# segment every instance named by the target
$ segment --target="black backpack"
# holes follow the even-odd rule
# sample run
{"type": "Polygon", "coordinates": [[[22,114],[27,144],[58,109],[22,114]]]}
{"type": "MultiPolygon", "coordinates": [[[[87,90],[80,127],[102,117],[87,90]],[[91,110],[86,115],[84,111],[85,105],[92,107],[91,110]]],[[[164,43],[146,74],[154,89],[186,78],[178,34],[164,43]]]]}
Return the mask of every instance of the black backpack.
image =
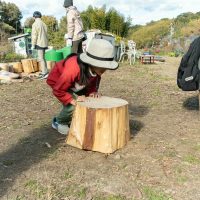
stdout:
{"type": "Polygon", "coordinates": [[[177,78],[177,84],[179,88],[180,88],[184,91],[195,91],[200,89],[199,87],[200,83],[200,71],[198,66],[198,62],[200,58],[200,37],[198,37],[192,42],[187,52],[182,58],[180,65],[178,69],[177,78]]]}

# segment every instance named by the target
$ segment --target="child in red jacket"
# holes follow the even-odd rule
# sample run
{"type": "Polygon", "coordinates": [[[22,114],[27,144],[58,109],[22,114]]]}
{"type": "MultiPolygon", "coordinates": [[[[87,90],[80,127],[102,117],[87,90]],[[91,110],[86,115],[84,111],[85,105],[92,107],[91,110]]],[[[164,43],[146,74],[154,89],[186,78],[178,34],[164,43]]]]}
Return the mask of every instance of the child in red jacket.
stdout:
{"type": "Polygon", "coordinates": [[[69,129],[72,118],[73,111],[77,101],[85,101],[86,96],[90,96],[96,98],[101,97],[98,93],[98,89],[102,73],[103,74],[106,70],[113,70],[118,68],[118,63],[114,59],[114,48],[112,44],[106,40],[102,39],[93,39],[90,43],[86,52],[79,55],[75,54],[69,55],[66,59],[61,61],[56,64],[50,73],[47,80],[47,84],[51,86],[53,93],[63,105],[62,109],[58,116],[54,118],[52,123],[52,127],[62,134],[67,134],[69,129]]]}

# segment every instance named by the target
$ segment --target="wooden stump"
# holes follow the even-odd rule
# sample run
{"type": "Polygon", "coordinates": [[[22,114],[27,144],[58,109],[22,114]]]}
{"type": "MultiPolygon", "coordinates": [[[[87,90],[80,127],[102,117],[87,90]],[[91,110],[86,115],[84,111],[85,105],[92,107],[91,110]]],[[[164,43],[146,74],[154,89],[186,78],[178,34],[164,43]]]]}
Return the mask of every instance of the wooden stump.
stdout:
{"type": "Polygon", "coordinates": [[[33,69],[34,67],[34,72],[38,72],[39,71],[39,67],[38,64],[37,59],[32,59],[33,69]]]}
{"type": "Polygon", "coordinates": [[[13,71],[16,73],[22,73],[23,72],[22,63],[20,62],[13,62],[8,64],[11,65],[13,67],[13,71]]]}
{"type": "Polygon", "coordinates": [[[70,145],[81,149],[88,150],[96,151],[104,153],[112,153],[117,150],[125,146],[127,142],[130,138],[129,117],[128,110],[128,102],[124,100],[120,99],[107,97],[104,96],[100,98],[87,98],[87,101],[78,103],[75,109],[72,121],[66,143],[70,145]]]}
{"type": "Polygon", "coordinates": [[[41,66],[41,62],[39,62],[37,61],[39,71],[41,72],[42,71],[41,66]]]}
{"type": "Polygon", "coordinates": [[[54,66],[56,62],[54,61],[47,61],[47,68],[50,72],[54,66]]]}
{"type": "MultiPolygon", "coordinates": [[[[35,72],[35,66],[34,62],[35,64],[35,59],[22,59],[21,62],[22,62],[23,70],[24,72],[29,74],[33,72],[35,72]]],[[[36,62],[37,64],[37,61],[36,62]]]]}

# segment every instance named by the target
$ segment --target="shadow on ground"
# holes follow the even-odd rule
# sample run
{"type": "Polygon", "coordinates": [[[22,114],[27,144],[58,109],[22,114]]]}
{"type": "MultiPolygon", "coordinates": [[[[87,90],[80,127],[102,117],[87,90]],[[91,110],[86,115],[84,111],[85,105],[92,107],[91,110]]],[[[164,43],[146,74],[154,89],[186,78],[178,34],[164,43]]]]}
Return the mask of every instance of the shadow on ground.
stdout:
{"type": "Polygon", "coordinates": [[[131,132],[131,134],[134,136],[136,136],[139,132],[144,126],[144,123],[141,122],[137,120],[131,120],[129,121],[131,132]]]}
{"type": "MultiPolygon", "coordinates": [[[[61,135],[56,133],[50,126],[45,125],[41,127],[33,130],[28,136],[23,138],[19,140],[17,144],[12,146],[11,148],[4,152],[0,153],[0,198],[6,194],[8,189],[12,187],[17,177],[21,175],[24,171],[28,170],[31,166],[40,162],[51,154],[52,154],[64,143],[65,137],[61,135]],[[50,144],[51,148],[48,147],[50,144]]],[[[130,124],[131,132],[133,136],[137,135],[140,130],[144,127],[143,123],[135,119],[135,117],[145,116],[148,112],[148,108],[144,106],[131,106],[129,109],[131,115],[134,120],[130,119],[130,124]]]]}
{"type": "Polygon", "coordinates": [[[145,106],[141,105],[142,106],[137,106],[130,104],[129,107],[129,111],[130,115],[132,115],[134,117],[142,117],[148,114],[149,112],[149,108],[145,106]]]}
{"type": "Polygon", "coordinates": [[[143,106],[133,106],[131,103],[129,106],[129,111],[131,119],[130,120],[129,125],[130,123],[131,134],[134,136],[136,136],[143,127],[144,127],[144,123],[140,122],[142,121],[136,120],[134,119],[137,117],[142,117],[148,114],[149,112],[149,108],[145,106],[141,105],[143,106]]]}
{"type": "Polygon", "coordinates": [[[183,103],[183,107],[187,109],[188,110],[197,110],[198,112],[199,108],[199,99],[198,95],[196,96],[190,97],[186,99],[183,103]]]}
{"type": "Polygon", "coordinates": [[[59,144],[63,143],[65,137],[62,136],[58,134],[48,126],[49,127],[45,126],[33,130],[30,134],[30,136],[23,138],[15,145],[11,148],[7,150],[7,151],[0,154],[0,197],[6,194],[7,190],[13,185],[15,180],[22,172],[27,170],[33,165],[39,162],[44,159],[49,155],[53,153],[59,146],[59,144]],[[47,147],[51,144],[51,148],[47,147]]]}

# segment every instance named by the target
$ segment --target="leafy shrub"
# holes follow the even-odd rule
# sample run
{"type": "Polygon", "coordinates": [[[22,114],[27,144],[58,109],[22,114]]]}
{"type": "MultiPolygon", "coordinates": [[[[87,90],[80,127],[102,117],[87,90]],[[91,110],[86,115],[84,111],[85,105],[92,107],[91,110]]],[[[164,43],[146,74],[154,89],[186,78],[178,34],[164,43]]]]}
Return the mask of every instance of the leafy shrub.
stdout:
{"type": "Polygon", "coordinates": [[[175,52],[170,52],[167,54],[171,57],[175,57],[176,56],[175,52]]]}
{"type": "Polygon", "coordinates": [[[13,52],[10,52],[6,54],[2,54],[0,57],[0,62],[14,62],[21,61],[21,59],[25,59],[23,58],[25,57],[19,54],[17,54],[13,52]]]}
{"type": "Polygon", "coordinates": [[[185,53],[184,52],[180,50],[176,50],[172,52],[170,52],[167,54],[171,57],[176,57],[181,56],[185,53]]]}

